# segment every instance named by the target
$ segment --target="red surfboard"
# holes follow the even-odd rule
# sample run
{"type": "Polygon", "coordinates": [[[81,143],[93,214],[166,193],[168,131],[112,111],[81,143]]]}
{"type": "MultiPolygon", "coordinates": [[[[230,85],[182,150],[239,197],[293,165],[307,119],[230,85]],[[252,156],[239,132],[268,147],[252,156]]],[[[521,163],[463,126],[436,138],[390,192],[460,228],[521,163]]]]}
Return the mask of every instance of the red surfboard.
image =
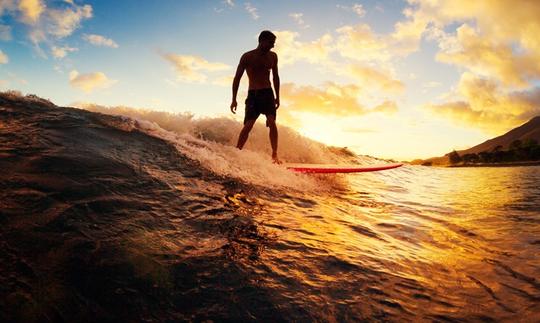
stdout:
{"type": "Polygon", "coordinates": [[[329,164],[285,164],[285,167],[290,170],[297,172],[306,173],[349,173],[366,172],[370,172],[391,169],[399,167],[403,165],[402,163],[388,163],[390,164],[367,165],[337,165],[329,164]]]}

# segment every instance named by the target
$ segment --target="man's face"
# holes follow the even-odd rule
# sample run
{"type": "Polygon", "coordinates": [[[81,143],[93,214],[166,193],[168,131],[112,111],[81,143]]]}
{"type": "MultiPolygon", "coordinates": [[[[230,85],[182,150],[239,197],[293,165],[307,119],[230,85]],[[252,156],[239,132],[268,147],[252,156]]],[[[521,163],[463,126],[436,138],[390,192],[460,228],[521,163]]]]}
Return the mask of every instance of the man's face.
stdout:
{"type": "Polygon", "coordinates": [[[261,48],[266,51],[270,51],[269,50],[274,47],[275,43],[275,39],[266,39],[261,41],[261,48]]]}

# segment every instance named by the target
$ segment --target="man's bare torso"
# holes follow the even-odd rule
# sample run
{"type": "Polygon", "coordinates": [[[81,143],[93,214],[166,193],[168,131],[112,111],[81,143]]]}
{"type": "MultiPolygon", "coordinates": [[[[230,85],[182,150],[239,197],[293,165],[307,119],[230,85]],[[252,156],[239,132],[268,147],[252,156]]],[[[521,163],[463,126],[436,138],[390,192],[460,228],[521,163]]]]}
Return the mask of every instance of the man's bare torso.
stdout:
{"type": "Polygon", "coordinates": [[[245,53],[242,58],[244,62],[249,81],[249,89],[252,90],[258,89],[271,88],[270,77],[270,70],[276,65],[277,61],[277,56],[275,52],[270,51],[266,53],[262,53],[256,49],[245,53]]]}

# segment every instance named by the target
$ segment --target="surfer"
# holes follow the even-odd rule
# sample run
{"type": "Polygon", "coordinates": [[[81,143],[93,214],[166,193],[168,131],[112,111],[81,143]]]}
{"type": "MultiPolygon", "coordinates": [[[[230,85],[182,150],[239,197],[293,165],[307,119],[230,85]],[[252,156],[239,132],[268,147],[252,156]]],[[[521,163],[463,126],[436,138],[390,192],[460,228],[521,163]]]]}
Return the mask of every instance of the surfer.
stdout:
{"type": "Polygon", "coordinates": [[[237,105],[236,99],[240,81],[244,71],[247,71],[249,83],[248,95],[245,103],[246,107],[245,110],[244,125],[239,135],[237,146],[238,149],[242,149],[248,138],[249,133],[260,114],[266,115],[266,125],[269,129],[269,135],[272,151],[272,158],[275,163],[280,163],[277,155],[278,139],[278,133],[276,123],[276,112],[280,105],[279,93],[280,85],[280,81],[278,73],[278,58],[276,53],[271,51],[274,46],[276,40],[276,36],[268,30],[264,30],[259,35],[257,48],[247,52],[242,55],[236,71],[232,86],[232,101],[230,108],[232,113],[236,113],[237,105]],[[273,82],[275,93],[275,97],[270,81],[270,70],[272,70],[273,82]]]}

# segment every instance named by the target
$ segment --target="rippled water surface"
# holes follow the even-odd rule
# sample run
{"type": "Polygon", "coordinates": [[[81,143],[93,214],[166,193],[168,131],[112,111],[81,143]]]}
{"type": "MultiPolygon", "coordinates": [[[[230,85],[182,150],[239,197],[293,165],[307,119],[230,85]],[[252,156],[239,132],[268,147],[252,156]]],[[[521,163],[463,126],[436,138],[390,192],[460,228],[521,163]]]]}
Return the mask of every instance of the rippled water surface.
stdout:
{"type": "Polygon", "coordinates": [[[431,168],[416,166],[406,166],[399,169],[369,174],[347,175],[341,178],[346,185],[326,194],[292,193],[260,195],[255,198],[263,206],[257,215],[257,222],[276,237],[259,252],[257,261],[241,260],[252,268],[260,285],[270,289],[289,318],[342,319],[365,318],[399,320],[406,319],[477,320],[521,318],[535,320],[540,317],[540,221],[540,167],[486,168],[431,168]]]}
{"type": "MultiPolygon", "coordinates": [[[[0,173],[0,322],[96,321],[101,322],[135,321],[339,321],[540,321],[540,167],[458,168],[433,168],[407,165],[387,171],[342,175],[301,175],[272,164],[268,156],[268,134],[263,124],[255,127],[245,150],[239,152],[233,145],[241,125],[225,118],[194,120],[188,116],[130,111],[132,119],[57,107],[34,97],[26,100],[0,96],[0,164],[5,171],[0,173]]],[[[375,164],[381,161],[317,143],[284,128],[280,129],[281,157],[291,162],[375,164]]]]}

